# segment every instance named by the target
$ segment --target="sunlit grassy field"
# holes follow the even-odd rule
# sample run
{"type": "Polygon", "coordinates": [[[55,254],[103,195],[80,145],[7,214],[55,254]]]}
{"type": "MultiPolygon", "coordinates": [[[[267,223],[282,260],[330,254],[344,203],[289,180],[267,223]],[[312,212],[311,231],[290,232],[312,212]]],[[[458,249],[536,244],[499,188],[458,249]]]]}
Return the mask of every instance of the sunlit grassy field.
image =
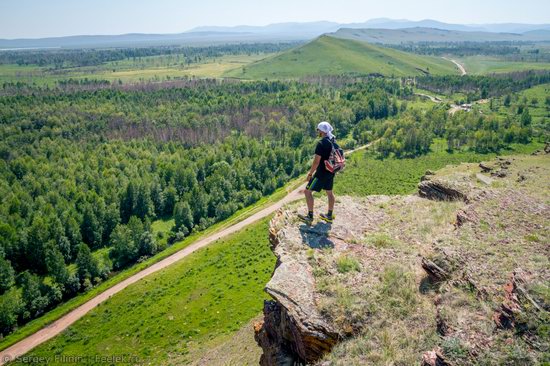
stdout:
{"type": "MultiPolygon", "coordinates": [[[[432,145],[431,152],[426,155],[412,159],[403,159],[387,158],[383,160],[377,159],[375,154],[369,151],[356,153],[350,156],[346,165],[346,170],[335,178],[334,190],[336,194],[355,195],[361,196],[381,194],[410,194],[415,192],[421,177],[428,170],[434,171],[449,165],[465,162],[479,162],[493,158],[496,154],[480,154],[473,152],[463,151],[450,153],[446,151],[446,143],[440,139],[432,145]]],[[[502,151],[502,154],[529,153],[543,146],[540,142],[527,145],[514,145],[514,148],[508,151],[502,151]]]]}
{"type": "Polygon", "coordinates": [[[540,62],[515,62],[503,60],[496,57],[484,56],[467,56],[469,57],[457,58],[457,59],[465,68],[468,74],[478,74],[501,73],[526,70],[550,70],[550,63],[540,62]]]}
{"type": "Polygon", "coordinates": [[[0,83],[9,82],[22,82],[32,84],[54,86],[58,81],[70,79],[81,80],[87,79],[106,80],[112,83],[129,83],[168,80],[174,78],[188,77],[209,78],[219,78],[227,72],[244,66],[269,56],[271,54],[254,54],[250,55],[230,55],[214,58],[207,58],[197,63],[186,64],[183,59],[179,60],[173,56],[157,56],[145,57],[135,60],[126,60],[106,63],[102,65],[87,67],[67,68],[56,70],[45,67],[34,66],[0,65],[0,83]]]}

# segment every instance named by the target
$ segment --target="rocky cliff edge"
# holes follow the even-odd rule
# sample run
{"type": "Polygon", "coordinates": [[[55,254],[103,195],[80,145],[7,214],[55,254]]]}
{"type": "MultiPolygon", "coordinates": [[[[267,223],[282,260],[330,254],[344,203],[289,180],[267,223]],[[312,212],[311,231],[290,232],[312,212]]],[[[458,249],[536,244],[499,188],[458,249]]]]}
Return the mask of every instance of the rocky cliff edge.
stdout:
{"type": "MultiPolygon", "coordinates": [[[[419,184],[418,195],[403,196],[338,197],[335,211],[337,216],[333,225],[318,221],[309,227],[297,220],[296,213],[303,210],[303,203],[294,204],[278,212],[272,220],[269,234],[272,248],[278,259],[273,275],[265,290],[273,298],[264,304],[264,319],[255,325],[255,338],[263,350],[261,365],[293,365],[308,364],[331,365],[391,364],[458,365],[483,364],[535,364],[548,362],[550,318],[550,233],[550,156],[542,153],[536,156],[500,158],[489,162],[448,167],[436,173],[428,172],[419,184]]],[[[319,202],[315,212],[322,212],[325,202],[319,202]]]]}

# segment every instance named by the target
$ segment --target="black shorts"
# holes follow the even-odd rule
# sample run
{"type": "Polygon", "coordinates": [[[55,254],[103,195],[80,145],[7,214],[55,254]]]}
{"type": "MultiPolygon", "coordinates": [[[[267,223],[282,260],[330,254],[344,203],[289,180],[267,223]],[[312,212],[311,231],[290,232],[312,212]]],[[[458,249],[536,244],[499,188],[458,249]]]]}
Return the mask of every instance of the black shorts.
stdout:
{"type": "Polygon", "coordinates": [[[318,176],[317,173],[311,178],[305,189],[309,190],[319,192],[323,189],[326,190],[332,190],[333,188],[334,174],[326,173],[328,174],[323,174],[318,176]]]}

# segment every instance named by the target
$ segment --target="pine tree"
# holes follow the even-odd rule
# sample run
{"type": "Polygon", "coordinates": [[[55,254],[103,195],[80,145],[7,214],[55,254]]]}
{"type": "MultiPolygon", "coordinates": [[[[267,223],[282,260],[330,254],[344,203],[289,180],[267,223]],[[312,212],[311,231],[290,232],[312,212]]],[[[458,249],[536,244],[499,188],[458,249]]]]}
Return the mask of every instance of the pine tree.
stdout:
{"type": "Polygon", "coordinates": [[[163,216],[167,217],[172,215],[177,201],[177,193],[174,187],[170,186],[163,191],[163,216]]]}
{"type": "Polygon", "coordinates": [[[110,244],[113,248],[110,253],[110,255],[113,260],[114,267],[118,269],[122,268],[136,260],[138,255],[138,248],[134,240],[132,231],[126,225],[118,224],[112,234],[110,244]]]}
{"type": "Polygon", "coordinates": [[[78,248],[78,252],[76,260],[77,269],[78,277],[82,283],[85,279],[91,280],[99,274],[97,261],[93,256],[89,247],[83,242],[78,248]]]}
{"type": "Polygon", "coordinates": [[[506,95],[504,99],[503,104],[505,107],[509,107],[511,103],[511,97],[510,95],[506,95]]]}
{"type": "Polygon", "coordinates": [[[532,120],[531,116],[527,107],[525,107],[522,113],[520,118],[521,126],[523,127],[528,126],[530,125],[532,120]]]}
{"type": "Polygon", "coordinates": [[[102,243],[102,229],[91,205],[87,205],[84,211],[83,217],[81,225],[81,233],[83,242],[87,244],[93,248],[99,248],[102,243]]]}
{"type": "Polygon", "coordinates": [[[57,283],[63,286],[67,283],[69,277],[69,273],[66,266],[63,255],[56,247],[54,242],[50,241],[46,247],[46,263],[49,275],[53,277],[57,283]]]}
{"type": "Polygon", "coordinates": [[[153,204],[150,197],[150,193],[146,186],[142,184],[138,187],[137,192],[135,206],[133,212],[133,214],[143,220],[144,219],[153,215],[154,213],[154,209],[153,204]]]}
{"type": "Polygon", "coordinates": [[[11,265],[10,261],[0,256],[0,295],[6,291],[13,286],[15,278],[15,272],[11,265]]]}
{"type": "Polygon", "coordinates": [[[24,308],[24,303],[19,292],[16,288],[12,288],[7,292],[4,295],[0,296],[0,336],[5,335],[12,331],[15,326],[17,325],[17,321],[20,315],[24,308]]]}
{"type": "Polygon", "coordinates": [[[126,224],[133,213],[135,202],[135,188],[134,184],[131,180],[126,188],[126,190],[122,198],[120,205],[120,212],[121,222],[126,224]]]}
{"type": "Polygon", "coordinates": [[[179,201],[176,205],[174,212],[174,216],[175,224],[174,231],[177,232],[181,230],[179,229],[185,228],[189,233],[193,227],[193,217],[191,209],[188,203],[184,201],[179,201]]]}
{"type": "Polygon", "coordinates": [[[160,218],[163,214],[163,199],[162,190],[161,186],[159,182],[155,180],[151,186],[150,190],[150,194],[151,200],[153,204],[155,216],[160,218]]]}

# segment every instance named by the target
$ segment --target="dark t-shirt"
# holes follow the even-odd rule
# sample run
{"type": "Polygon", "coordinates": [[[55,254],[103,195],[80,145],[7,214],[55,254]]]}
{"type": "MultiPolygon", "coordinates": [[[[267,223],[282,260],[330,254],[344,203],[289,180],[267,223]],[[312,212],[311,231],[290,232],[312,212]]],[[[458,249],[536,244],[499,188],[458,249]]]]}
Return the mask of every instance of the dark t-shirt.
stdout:
{"type": "MultiPolygon", "coordinates": [[[[315,154],[321,156],[321,159],[316,171],[316,176],[319,177],[329,174],[334,174],[326,170],[325,165],[325,161],[329,159],[332,149],[332,145],[328,137],[325,137],[319,141],[317,145],[315,150],[315,154]]],[[[334,140],[333,139],[333,143],[337,146],[334,140]]]]}

